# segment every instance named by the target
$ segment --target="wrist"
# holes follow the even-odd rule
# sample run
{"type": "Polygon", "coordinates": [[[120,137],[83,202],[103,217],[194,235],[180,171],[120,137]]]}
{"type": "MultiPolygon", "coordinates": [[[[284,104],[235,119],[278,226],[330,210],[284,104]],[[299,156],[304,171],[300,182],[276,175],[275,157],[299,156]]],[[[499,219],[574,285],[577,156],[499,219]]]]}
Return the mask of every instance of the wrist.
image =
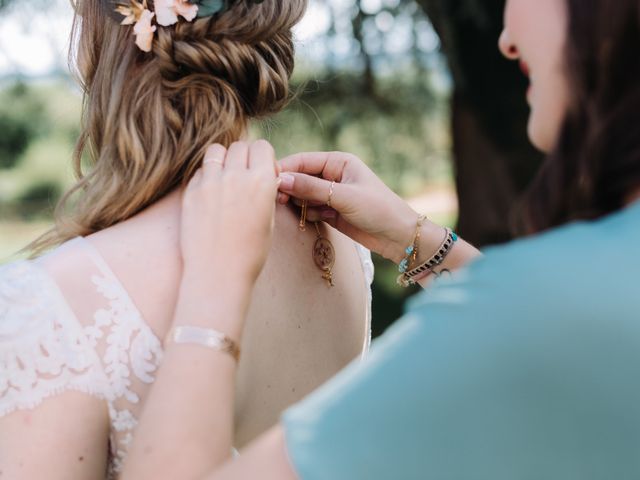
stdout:
{"type": "Polygon", "coordinates": [[[202,269],[196,267],[184,269],[173,326],[191,326],[217,329],[236,341],[240,343],[254,283],[245,278],[230,274],[220,269],[202,269]]]}
{"type": "MultiPolygon", "coordinates": [[[[420,228],[420,235],[417,246],[418,250],[417,260],[428,257],[436,250],[441,243],[444,229],[445,228],[432,222],[427,219],[420,228]]],[[[418,217],[416,213],[416,218],[413,219],[412,223],[406,223],[404,230],[409,234],[405,233],[401,241],[399,235],[397,240],[393,243],[393,247],[390,259],[396,264],[400,264],[401,261],[407,257],[407,248],[412,245],[416,230],[416,225],[418,217]]]]}
{"type": "Polygon", "coordinates": [[[234,259],[231,261],[228,256],[226,259],[204,259],[200,258],[195,261],[186,261],[183,263],[181,284],[188,284],[189,287],[197,291],[201,290],[210,293],[220,290],[226,290],[242,292],[245,291],[251,291],[257,278],[250,267],[240,260],[234,259]]]}
{"type": "Polygon", "coordinates": [[[384,251],[380,254],[397,265],[406,257],[406,249],[412,243],[416,230],[416,226],[419,216],[415,211],[412,210],[397,218],[397,225],[393,228],[391,237],[384,251]]]}
{"type": "Polygon", "coordinates": [[[440,225],[427,221],[422,227],[420,241],[418,247],[418,255],[416,259],[417,263],[427,260],[433,256],[441,245],[446,235],[446,228],[440,225]]]}

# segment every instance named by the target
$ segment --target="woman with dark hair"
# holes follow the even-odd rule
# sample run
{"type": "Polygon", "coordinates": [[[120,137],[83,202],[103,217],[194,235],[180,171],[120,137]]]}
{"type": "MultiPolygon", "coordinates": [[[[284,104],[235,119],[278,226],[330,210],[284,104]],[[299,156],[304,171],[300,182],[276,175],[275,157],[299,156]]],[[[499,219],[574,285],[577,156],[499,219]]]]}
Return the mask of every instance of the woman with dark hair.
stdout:
{"type": "MultiPolygon", "coordinates": [[[[635,279],[640,267],[640,9],[638,0],[508,0],[500,49],[507,58],[518,61],[532,82],[527,95],[531,110],[528,133],[533,144],[550,155],[528,194],[526,222],[533,236],[489,251],[462,269],[437,280],[413,302],[405,317],[375,343],[368,361],[352,366],[283,416],[282,423],[243,451],[240,458],[218,469],[215,461],[199,463],[210,474],[192,478],[367,479],[471,478],[478,479],[547,478],[567,479],[636,478],[640,476],[640,383],[636,377],[640,359],[640,295],[635,279]]],[[[335,152],[298,155],[282,160],[278,201],[285,202],[291,197],[309,202],[308,219],[323,220],[400,265],[401,281],[425,284],[477,256],[475,251],[453,234],[422,219],[378,180],[356,157],[335,152]]],[[[156,452],[171,452],[171,431],[154,428],[153,420],[162,415],[179,416],[180,425],[222,421],[231,411],[186,410],[149,403],[156,408],[145,412],[127,471],[129,478],[158,478],[148,464],[159,461],[156,452]]],[[[249,245],[242,261],[253,274],[215,289],[229,299],[224,316],[206,314],[208,327],[240,340],[246,296],[227,293],[247,291],[263,260],[254,229],[224,233],[249,245]]],[[[232,383],[234,363],[219,351],[173,346],[173,368],[197,357],[203,365],[199,378],[209,369],[221,369],[232,383]]],[[[209,183],[194,182],[193,189],[209,206],[221,201],[217,193],[238,176],[215,162],[203,166],[209,183]]],[[[271,220],[267,208],[253,209],[276,198],[272,189],[244,210],[239,199],[247,189],[223,198],[235,199],[264,235],[271,220]]],[[[219,229],[198,230],[196,221],[184,226],[198,242],[182,246],[185,257],[199,257],[219,229]]],[[[194,380],[166,373],[163,386],[178,385],[184,393],[194,380]]],[[[185,197],[185,217],[201,218],[185,197]]],[[[213,447],[195,441],[190,445],[203,455],[213,447]]],[[[220,389],[224,382],[209,375],[212,390],[220,389]]],[[[194,391],[180,399],[186,406],[197,397],[194,391]]],[[[265,169],[264,180],[268,186],[276,177],[265,169]]],[[[256,178],[252,161],[246,178],[256,178]]],[[[236,165],[238,160],[227,154],[226,163],[236,165]]]]}

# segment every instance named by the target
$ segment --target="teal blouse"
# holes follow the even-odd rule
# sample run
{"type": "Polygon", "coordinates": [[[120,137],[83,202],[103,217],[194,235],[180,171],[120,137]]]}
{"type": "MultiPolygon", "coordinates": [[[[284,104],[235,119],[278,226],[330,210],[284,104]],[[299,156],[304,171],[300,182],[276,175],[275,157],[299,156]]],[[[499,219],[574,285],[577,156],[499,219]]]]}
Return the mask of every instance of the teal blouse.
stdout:
{"type": "Polygon", "coordinates": [[[390,480],[413,479],[461,480],[542,479],[640,479],[640,269],[640,202],[618,213],[597,221],[576,223],[539,236],[488,250],[483,258],[413,299],[405,316],[374,344],[369,359],[361,363],[355,362],[333,380],[283,415],[288,453],[296,471],[303,480],[390,480]]]}

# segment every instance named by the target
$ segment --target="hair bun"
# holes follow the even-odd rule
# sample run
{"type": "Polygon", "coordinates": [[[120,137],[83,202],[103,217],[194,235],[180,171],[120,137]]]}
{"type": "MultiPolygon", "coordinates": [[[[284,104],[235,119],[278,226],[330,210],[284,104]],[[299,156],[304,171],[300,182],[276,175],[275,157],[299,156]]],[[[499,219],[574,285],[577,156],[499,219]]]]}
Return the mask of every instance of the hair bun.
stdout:
{"type": "Polygon", "coordinates": [[[160,30],[154,50],[157,67],[163,80],[171,83],[182,79],[183,84],[191,78],[201,80],[201,74],[226,82],[237,95],[244,111],[248,117],[259,117],[279,111],[287,101],[289,93],[288,82],[293,69],[294,48],[290,34],[279,33],[266,40],[251,44],[224,38],[212,39],[208,38],[198,39],[188,36],[175,37],[170,31],[160,30]]]}
{"type": "Polygon", "coordinates": [[[259,4],[244,0],[231,2],[229,8],[211,17],[179,22],[169,27],[157,26],[150,53],[141,51],[132,40],[133,26],[122,26],[110,19],[102,0],[76,0],[72,48],[78,52],[78,70],[85,93],[81,134],[74,153],[74,163],[80,179],[65,195],[58,206],[58,212],[66,212],[70,198],[74,200],[72,214],[58,217],[56,228],[35,246],[39,248],[80,235],[84,236],[128,219],[189,180],[200,166],[207,148],[212,143],[230,144],[244,134],[249,119],[271,114],[281,109],[289,98],[288,82],[294,66],[294,49],[291,30],[304,13],[308,0],[267,0],[259,4]]]}

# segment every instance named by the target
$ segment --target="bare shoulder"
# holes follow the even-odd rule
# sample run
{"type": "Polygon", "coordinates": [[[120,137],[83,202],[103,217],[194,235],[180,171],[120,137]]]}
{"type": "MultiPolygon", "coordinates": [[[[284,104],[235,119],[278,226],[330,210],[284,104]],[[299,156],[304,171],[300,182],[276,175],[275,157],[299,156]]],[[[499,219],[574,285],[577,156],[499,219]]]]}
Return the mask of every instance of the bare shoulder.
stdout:
{"type": "Polygon", "coordinates": [[[169,326],[178,291],[181,273],[181,264],[179,248],[180,204],[179,195],[171,194],[132,218],[91,235],[87,239],[99,253],[127,292],[145,320],[158,336],[162,337],[169,326]]]}
{"type": "Polygon", "coordinates": [[[330,241],[335,253],[335,262],[332,269],[333,286],[328,285],[323,273],[314,260],[314,247],[318,238],[314,224],[308,224],[305,232],[299,231],[297,212],[281,207],[278,211],[272,249],[255,288],[246,325],[242,348],[244,353],[238,374],[236,416],[236,443],[241,448],[276,423],[282,411],[318,387],[366,350],[370,332],[369,288],[367,284],[363,264],[353,241],[324,224],[319,225],[320,236],[330,241]]]}
{"type": "MultiPolygon", "coordinates": [[[[244,353],[238,376],[236,439],[238,448],[275,423],[281,411],[317,387],[354,359],[362,355],[368,343],[370,328],[370,291],[366,281],[365,267],[353,241],[325,224],[308,224],[305,231],[300,231],[298,213],[290,207],[278,206],[271,251],[252,295],[242,348],[244,353]],[[319,236],[329,241],[336,259],[331,270],[334,286],[328,285],[323,272],[314,260],[314,248],[319,236]]],[[[178,294],[181,272],[179,241],[180,213],[180,197],[174,196],[165,199],[126,221],[87,237],[126,290],[148,325],[161,339],[169,328],[178,294]]],[[[229,268],[223,275],[233,275],[233,262],[229,268]]]]}
{"type": "MultiPolygon", "coordinates": [[[[362,263],[355,242],[326,224],[321,222],[316,225],[312,223],[307,223],[302,231],[300,227],[298,213],[287,207],[279,207],[277,211],[272,253],[274,260],[269,262],[268,269],[278,258],[296,256],[300,258],[294,263],[285,261],[279,262],[283,270],[288,270],[290,275],[296,274],[291,270],[300,270],[305,274],[317,273],[322,280],[323,268],[315,262],[319,259],[314,254],[314,247],[327,245],[332,251],[333,259],[331,268],[336,286],[341,286],[340,291],[347,292],[355,285],[351,285],[352,275],[362,277],[362,263]],[[323,239],[329,242],[318,243],[323,239]]],[[[315,284],[311,276],[308,281],[315,284]]]]}
{"type": "Polygon", "coordinates": [[[103,479],[107,467],[109,430],[108,417],[104,401],[79,392],[68,391],[46,400],[34,410],[19,410],[0,418],[0,471],[3,477],[19,480],[46,478],[52,480],[103,479]]]}
{"type": "MultiPolygon", "coordinates": [[[[107,462],[109,419],[105,398],[107,394],[93,346],[87,339],[82,325],[68,307],[60,293],[44,270],[29,260],[9,264],[0,270],[0,389],[0,472],[2,478],[21,479],[43,478],[54,479],[74,479],[103,478],[107,462]]],[[[72,248],[59,249],[49,256],[49,268],[73,282],[80,263],[72,248]],[[63,262],[67,252],[70,265],[63,262]]]]}
{"type": "MultiPolygon", "coordinates": [[[[176,301],[182,267],[179,248],[180,207],[179,195],[173,194],[131,219],[87,237],[112,268],[152,328],[160,334],[167,328],[171,320],[170,314],[176,301]]],[[[311,223],[304,233],[299,230],[297,214],[291,208],[279,206],[276,215],[276,225],[271,252],[256,289],[253,304],[280,312],[278,300],[291,307],[293,301],[307,306],[311,312],[323,310],[316,302],[326,295],[336,307],[341,304],[354,309],[354,302],[364,305],[366,298],[362,263],[353,241],[324,224],[320,226],[321,234],[330,241],[335,251],[335,264],[332,270],[336,287],[330,291],[326,287],[322,272],[314,262],[313,249],[318,234],[311,223]],[[278,294],[266,298],[263,294],[266,285],[277,286],[278,294]]],[[[232,266],[227,274],[233,275],[232,266]]]]}

